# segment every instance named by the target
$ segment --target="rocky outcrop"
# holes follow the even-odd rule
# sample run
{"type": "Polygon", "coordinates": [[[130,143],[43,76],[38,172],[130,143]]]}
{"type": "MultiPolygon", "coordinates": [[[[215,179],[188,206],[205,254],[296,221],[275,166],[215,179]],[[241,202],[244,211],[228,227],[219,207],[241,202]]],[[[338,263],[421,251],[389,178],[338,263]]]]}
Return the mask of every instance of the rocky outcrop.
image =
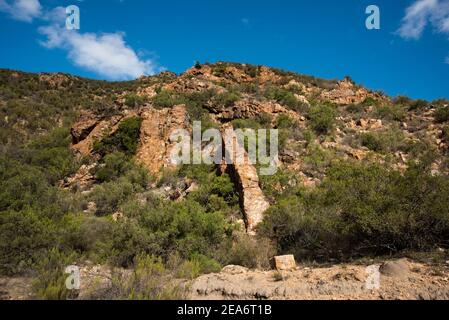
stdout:
{"type": "Polygon", "coordinates": [[[269,204],[262,191],[259,184],[259,179],[256,167],[249,162],[248,155],[242,146],[239,145],[235,136],[231,133],[232,125],[228,124],[222,127],[223,143],[224,153],[228,159],[232,160],[232,164],[223,164],[221,170],[227,172],[234,182],[240,198],[240,206],[243,213],[248,234],[255,234],[256,226],[262,222],[265,211],[269,208],[269,204]],[[243,161],[237,161],[239,152],[243,155],[243,161]],[[234,154],[228,154],[232,152],[234,154]]]}
{"type": "Polygon", "coordinates": [[[180,93],[195,93],[207,91],[212,90],[217,93],[221,93],[226,92],[224,88],[204,79],[192,78],[184,78],[180,77],[173,81],[165,85],[164,85],[162,89],[168,91],[172,91],[180,93]]]}
{"type": "Polygon", "coordinates": [[[94,142],[100,140],[105,136],[113,134],[118,128],[119,122],[123,119],[123,115],[118,115],[105,119],[100,119],[92,113],[85,113],[80,118],[78,122],[74,124],[71,130],[72,140],[72,148],[84,156],[89,155],[93,149],[94,142]]]}
{"type": "Polygon", "coordinates": [[[305,119],[298,114],[298,113],[284,107],[277,103],[269,101],[263,102],[247,99],[239,100],[232,106],[228,107],[220,105],[209,105],[208,108],[212,113],[215,118],[219,121],[224,122],[230,121],[236,119],[247,119],[254,118],[262,114],[267,114],[273,117],[273,121],[281,114],[287,115],[291,118],[299,122],[303,122],[305,119]]]}
{"type": "Polygon", "coordinates": [[[78,121],[73,125],[71,129],[72,143],[76,145],[77,144],[86,139],[99,122],[100,121],[99,117],[92,113],[93,112],[83,111],[78,121]]]}
{"type": "Polygon", "coordinates": [[[61,73],[43,73],[39,74],[39,81],[42,82],[46,83],[52,88],[62,88],[62,87],[71,85],[73,82],[74,77],[61,73]]]}
{"type": "Polygon", "coordinates": [[[321,97],[323,100],[327,100],[337,104],[343,105],[356,104],[363,102],[367,97],[374,96],[364,88],[360,87],[356,87],[351,80],[346,78],[342,81],[339,81],[336,88],[331,90],[323,90],[321,93],[321,97]]]}
{"type": "Polygon", "coordinates": [[[156,175],[160,174],[160,170],[164,168],[169,168],[174,166],[170,160],[170,153],[176,141],[171,141],[170,138],[171,133],[179,129],[188,129],[187,114],[185,105],[179,105],[172,108],[159,110],[149,107],[143,110],[140,115],[142,119],[139,148],[138,148],[136,156],[137,161],[143,164],[152,174],[156,175]]]}
{"type": "Polygon", "coordinates": [[[60,182],[60,187],[67,189],[75,190],[84,191],[88,190],[95,182],[95,178],[92,172],[94,168],[98,165],[94,162],[93,164],[87,165],[83,164],[76,173],[71,176],[67,177],[60,182]]]}

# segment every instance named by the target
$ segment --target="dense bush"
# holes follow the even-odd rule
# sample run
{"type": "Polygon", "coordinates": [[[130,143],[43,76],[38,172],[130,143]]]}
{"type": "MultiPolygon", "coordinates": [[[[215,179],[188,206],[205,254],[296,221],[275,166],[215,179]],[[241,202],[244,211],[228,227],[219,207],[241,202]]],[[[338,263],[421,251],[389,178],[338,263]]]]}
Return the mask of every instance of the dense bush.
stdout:
{"type": "Polygon", "coordinates": [[[162,90],[152,99],[153,105],[158,108],[168,108],[181,104],[185,103],[185,101],[182,96],[181,96],[177,93],[170,91],[166,90],[162,90]]]}
{"type": "Polygon", "coordinates": [[[406,118],[406,111],[402,106],[398,105],[380,105],[376,107],[375,112],[376,116],[380,117],[381,119],[397,121],[404,121],[406,118]]]}
{"type": "Polygon", "coordinates": [[[239,92],[234,91],[230,91],[224,93],[216,94],[213,99],[213,103],[217,104],[224,107],[229,107],[233,106],[236,102],[240,100],[241,97],[239,92]]]}
{"type": "Polygon", "coordinates": [[[447,247],[449,231],[449,214],[445,205],[449,199],[449,184],[446,177],[429,175],[428,166],[431,162],[423,160],[419,163],[412,165],[403,175],[399,173],[378,165],[372,165],[341,163],[333,165],[322,185],[311,193],[304,193],[299,197],[291,197],[280,202],[271,208],[261,228],[262,234],[277,240],[281,252],[294,252],[300,257],[329,258],[346,258],[366,254],[379,254],[395,252],[405,249],[423,250],[433,248],[436,244],[447,247]]]}
{"type": "Polygon", "coordinates": [[[315,105],[310,108],[308,115],[312,129],[319,134],[325,134],[331,130],[333,126],[335,120],[336,114],[336,110],[334,106],[329,104],[323,104],[319,105],[315,105]]]}
{"type": "Polygon", "coordinates": [[[395,98],[394,97],[393,101],[395,105],[408,108],[410,111],[422,109],[428,106],[430,104],[426,101],[421,99],[414,100],[404,96],[399,96],[395,98]]]}
{"type": "Polygon", "coordinates": [[[221,212],[208,212],[195,201],[184,201],[179,203],[164,203],[163,207],[151,208],[145,211],[135,222],[131,221],[120,224],[115,234],[112,248],[115,253],[114,263],[124,266],[130,265],[135,257],[140,253],[152,254],[167,259],[170,254],[177,252],[182,258],[187,258],[193,254],[198,253],[210,256],[224,239],[228,228],[221,212]]]}
{"type": "Polygon", "coordinates": [[[298,100],[295,96],[293,91],[296,89],[285,89],[280,87],[274,86],[270,86],[265,90],[264,95],[267,99],[274,100],[278,102],[278,103],[298,112],[304,112],[307,110],[307,106],[298,100]]]}
{"type": "Polygon", "coordinates": [[[119,126],[117,130],[114,134],[94,143],[94,151],[99,153],[103,155],[108,153],[117,152],[117,151],[122,152],[128,155],[133,155],[136,153],[139,142],[140,130],[142,119],[138,117],[134,117],[122,121],[119,126]]]}
{"type": "Polygon", "coordinates": [[[0,213],[0,274],[11,274],[20,273],[26,271],[44,256],[47,249],[52,247],[56,238],[56,230],[51,220],[41,217],[30,209],[18,212],[12,211],[4,211],[0,213]]]}
{"type": "Polygon", "coordinates": [[[160,258],[149,255],[140,255],[135,258],[134,264],[134,268],[129,277],[118,273],[113,275],[111,287],[99,297],[94,296],[91,298],[114,299],[147,300],[160,300],[181,299],[185,298],[184,294],[184,290],[173,281],[175,276],[173,270],[168,269],[160,258]]]}
{"type": "Polygon", "coordinates": [[[134,108],[142,105],[146,102],[145,98],[135,94],[128,94],[124,96],[125,100],[125,105],[127,105],[129,107],[134,108]]]}
{"type": "Polygon", "coordinates": [[[420,99],[412,101],[409,105],[409,110],[413,110],[422,109],[428,106],[430,104],[427,101],[420,99]]]}
{"type": "Polygon", "coordinates": [[[442,130],[441,138],[444,140],[442,141],[449,142],[449,126],[447,125],[443,127],[442,130]]]}
{"type": "Polygon", "coordinates": [[[444,107],[439,107],[435,112],[434,116],[437,123],[441,123],[446,122],[449,120],[449,106],[442,106],[444,107]]]}
{"type": "Polygon", "coordinates": [[[228,211],[238,205],[238,196],[230,177],[227,173],[217,177],[215,166],[207,165],[185,165],[180,170],[179,175],[197,181],[199,185],[199,189],[189,194],[189,197],[196,201],[208,211],[228,211]]]}
{"type": "Polygon", "coordinates": [[[360,137],[361,144],[371,150],[377,152],[395,152],[399,150],[404,150],[408,147],[405,140],[405,137],[402,131],[398,130],[391,129],[384,132],[370,132],[361,134],[360,137]]]}
{"type": "Polygon", "coordinates": [[[270,259],[277,253],[271,241],[263,237],[254,237],[243,234],[237,236],[233,245],[225,251],[223,259],[227,264],[237,265],[241,265],[249,268],[268,269],[270,268],[270,259]]]}
{"type": "Polygon", "coordinates": [[[76,255],[73,253],[67,254],[62,252],[57,249],[51,249],[47,255],[42,257],[37,263],[35,268],[37,274],[33,284],[33,288],[37,298],[48,300],[59,300],[72,299],[76,298],[77,294],[76,290],[68,290],[65,282],[68,276],[65,272],[65,268],[73,263],[76,259],[76,255]]]}

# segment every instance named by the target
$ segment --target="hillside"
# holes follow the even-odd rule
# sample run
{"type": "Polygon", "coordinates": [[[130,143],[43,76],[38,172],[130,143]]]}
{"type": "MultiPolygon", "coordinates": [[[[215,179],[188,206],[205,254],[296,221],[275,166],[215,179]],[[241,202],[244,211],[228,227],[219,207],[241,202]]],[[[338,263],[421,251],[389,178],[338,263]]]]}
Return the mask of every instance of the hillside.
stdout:
{"type": "MultiPolygon", "coordinates": [[[[102,278],[114,279],[95,298],[162,298],[185,297],[181,283],[195,279],[193,287],[207,277],[213,277],[225,266],[237,265],[252,269],[248,275],[256,278],[265,271],[271,281],[270,260],[275,255],[293,254],[299,265],[316,266],[407,256],[413,268],[425,270],[426,278],[414,281],[438,281],[439,297],[446,295],[449,253],[449,158],[449,100],[443,99],[431,102],[400,97],[391,97],[356,84],[348,77],[342,80],[325,80],[261,66],[219,62],[214,64],[198,64],[179,75],[167,72],[126,82],[109,82],[85,79],[65,74],[32,74],[0,69],[0,274],[6,279],[27,279],[33,297],[46,298],[76,297],[80,293],[66,290],[64,270],[67,265],[92,266],[100,273],[111,268],[118,271],[102,278]],[[261,164],[172,164],[169,157],[177,142],[170,135],[179,128],[191,134],[193,121],[202,121],[201,133],[208,129],[277,129],[279,134],[277,170],[273,175],[260,175],[261,164]]],[[[420,290],[406,297],[433,296],[420,290]]],[[[295,270],[292,277],[305,278],[303,271],[295,270]]],[[[394,292],[387,292],[384,297],[395,298],[394,292]]]]}

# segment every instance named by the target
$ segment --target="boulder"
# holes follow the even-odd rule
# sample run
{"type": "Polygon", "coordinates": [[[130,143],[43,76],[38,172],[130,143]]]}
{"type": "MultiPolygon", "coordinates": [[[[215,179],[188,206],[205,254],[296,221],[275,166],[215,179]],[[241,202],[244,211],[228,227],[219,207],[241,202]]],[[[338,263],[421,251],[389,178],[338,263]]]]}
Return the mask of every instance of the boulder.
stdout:
{"type": "Polygon", "coordinates": [[[84,213],[91,215],[95,215],[97,211],[97,206],[95,202],[88,202],[87,207],[84,211],[84,213]]]}
{"type": "Polygon", "coordinates": [[[400,278],[406,277],[410,272],[409,264],[408,263],[407,259],[398,259],[400,260],[388,261],[386,262],[381,265],[379,270],[381,274],[386,276],[400,278]]]}
{"type": "Polygon", "coordinates": [[[223,268],[221,272],[223,273],[235,275],[236,274],[242,274],[248,272],[248,268],[242,266],[234,265],[228,265],[223,268]]]}
{"type": "Polygon", "coordinates": [[[115,212],[112,216],[112,218],[114,222],[118,222],[118,221],[123,219],[124,217],[123,213],[121,212],[115,212]]]}
{"type": "Polygon", "coordinates": [[[296,264],[295,259],[293,255],[284,255],[282,256],[275,256],[274,259],[274,266],[278,271],[282,271],[293,270],[296,268],[296,264]]]}

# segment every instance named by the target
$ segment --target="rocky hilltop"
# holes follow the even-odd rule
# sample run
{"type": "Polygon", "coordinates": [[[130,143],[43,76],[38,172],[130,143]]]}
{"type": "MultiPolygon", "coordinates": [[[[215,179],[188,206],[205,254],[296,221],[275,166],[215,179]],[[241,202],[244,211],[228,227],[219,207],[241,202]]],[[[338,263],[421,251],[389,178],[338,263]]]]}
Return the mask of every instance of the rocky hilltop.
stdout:
{"type": "MultiPolygon", "coordinates": [[[[448,147],[443,125],[435,123],[433,115],[438,105],[444,106],[445,101],[438,101],[434,104],[417,101],[403,101],[410,104],[422,104],[412,111],[406,109],[400,98],[395,101],[380,92],[373,92],[355,84],[348,77],[341,81],[328,81],[286,73],[265,67],[220,63],[213,65],[196,65],[179,76],[167,72],[158,76],[156,81],[144,77],[138,80],[144,82],[150,80],[155,83],[148,85],[143,84],[132,92],[125,91],[119,96],[113,114],[101,114],[91,111],[84,112],[72,128],[72,148],[83,156],[95,156],[94,143],[114,134],[122,122],[129,118],[138,117],[142,119],[139,141],[135,159],[156,176],[171,166],[169,157],[175,141],[170,141],[170,134],[177,129],[191,130],[192,120],[206,120],[206,125],[220,128],[242,126],[246,122],[266,122],[260,127],[279,128],[279,118],[291,120],[291,135],[283,136],[280,166],[299,176],[299,182],[308,187],[318,184],[324,176],[325,168],[311,168],[304,162],[306,145],[314,144],[327,156],[324,162],[342,158],[382,162],[389,161],[399,170],[405,170],[408,161],[416,156],[405,147],[399,145],[413,144],[425,140],[442,156],[432,164],[432,171],[447,173],[448,167],[444,157],[448,147]],[[327,114],[322,110],[316,110],[316,119],[311,119],[310,110],[317,104],[328,104],[335,108],[327,114]],[[201,98],[203,116],[197,118],[191,99],[201,98]],[[311,142],[299,136],[308,130],[320,133],[311,142]],[[133,105],[126,102],[131,96],[140,103],[133,105]]],[[[226,169],[221,168],[223,174],[227,170],[233,180],[240,199],[242,213],[248,229],[252,231],[263,219],[262,214],[269,208],[269,202],[264,195],[254,165],[233,165],[226,169]]],[[[83,169],[69,181],[83,185],[84,181],[76,179],[77,175],[84,177],[83,169]]]]}
{"type": "MultiPolygon", "coordinates": [[[[262,66],[219,62],[212,64],[197,64],[180,75],[169,72],[125,82],[108,82],[84,79],[66,74],[31,74],[6,70],[0,71],[0,134],[2,155],[0,167],[1,186],[0,201],[1,220],[0,271],[5,276],[28,277],[51,270],[33,289],[41,297],[65,297],[73,293],[63,289],[61,274],[64,264],[99,265],[100,269],[118,268],[128,275],[110,283],[104,297],[134,297],[132,287],[138,286],[142,298],[177,296],[178,292],[170,285],[188,282],[195,288],[189,294],[192,299],[209,293],[220,298],[283,298],[275,289],[279,280],[294,291],[286,297],[329,298],[311,287],[297,286],[294,279],[310,277],[310,273],[292,266],[288,278],[268,270],[273,256],[292,254],[298,263],[338,263],[356,259],[389,255],[409,256],[411,268],[418,267],[430,274],[431,264],[443,264],[440,274],[437,298],[444,295],[449,228],[449,160],[449,100],[428,101],[389,96],[357,84],[348,77],[341,80],[326,80],[262,66]],[[170,135],[177,129],[192,134],[194,121],[201,121],[203,131],[212,127],[222,133],[229,129],[277,129],[279,134],[277,169],[274,175],[260,175],[260,163],[225,163],[225,154],[220,164],[174,164],[170,157],[179,142],[170,135]],[[240,265],[245,278],[257,294],[229,288],[230,283],[240,283],[240,276],[232,276],[228,282],[229,268],[218,274],[225,265],[240,265]],[[274,291],[264,296],[259,289],[267,280],[274,291]],[[432,257],[412,264],[417,252],[432,257]],[[151,282],[155,275],[171,288],[151,282]]],[[[348,286],[359,287],[364,280],[354,266],[356,281],[348,286]]],[[[239,148],[246,160],[249,146],[245,144],[239,148]]],[[[424,288],[404,296],[418,298],[424,288]]],[[[382,295],[361,293],[360,297],[378,298],[382,295]]],[[[384,297],[397,298],[391,291],[385,291],[384,297]]],[[[223,149],[233,141],[223,138],[223,149]]],[[[357,298],[343,293],[342,298],[357,298]]],[[[414,279],[416,283],[430,278],[414,279]]]]}

